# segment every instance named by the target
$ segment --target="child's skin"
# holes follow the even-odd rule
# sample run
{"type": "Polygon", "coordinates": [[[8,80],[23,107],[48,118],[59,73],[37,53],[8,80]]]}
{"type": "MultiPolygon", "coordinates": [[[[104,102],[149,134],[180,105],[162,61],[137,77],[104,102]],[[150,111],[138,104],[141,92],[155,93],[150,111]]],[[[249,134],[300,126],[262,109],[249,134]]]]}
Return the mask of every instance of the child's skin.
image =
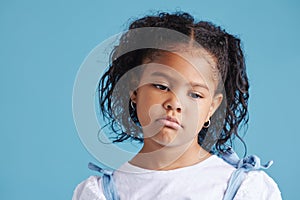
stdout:
{"type": "Polygon", "coordinates": [[[144,139],[144,145],[140,151],[129,163],[144,168],[156,170],[167,170],[185,167],[201,162],[211,155],[199,145],[197,136],[206,121],[207,122],[221,103],[223,98],[222,94],[215,92],[219,81],[215,79],[214,71],[212,65],[216,65],[215,61],[210,55],[203,53],[199,56],[194,55],[190,52],[169,53],[163,52],[150,61],[146,59],[144,62],[145,66],[144,70],[140,79],[138,88],[131,93],[131,99],[136,105],[137,115],[140,123],[143,129],[144,139]]]}
{"type": "Polygon", "coordinates": [[[263,172],[258,169],[267,165],[260,166],[260,159],[255,156],[250,156],[240,160],[228,145],[232,145],[232,139],[237,137],[243,141],[238,134],[240,125],[247,125],[248,113],[249,85],[243,52],[240,43],[240,39],[228,33],[220,27],[206,21],[197,21],[187,13],[160,13],[156,15],[146,16],[131,23],[126,33],[122,35],[111,53],[109,67],[101,78],[98,88],[99,94],[99,104],[104,118],[107,122],[104,128],[108,126],[115,135],[113,142],[120,142],[131,140],[143,142],[143,147],[129,162],[125,162],[119,169],[112,172],[101,170],[98,166],[90,165],[92,169],[105,173],[101,179],[97,176],[93,176],[82,183],[76,188],[73,199],[96,199],[113,196],[118,196],[122,199],[263,199],[281,199],[279,190],[275,182],[263,172]]]}

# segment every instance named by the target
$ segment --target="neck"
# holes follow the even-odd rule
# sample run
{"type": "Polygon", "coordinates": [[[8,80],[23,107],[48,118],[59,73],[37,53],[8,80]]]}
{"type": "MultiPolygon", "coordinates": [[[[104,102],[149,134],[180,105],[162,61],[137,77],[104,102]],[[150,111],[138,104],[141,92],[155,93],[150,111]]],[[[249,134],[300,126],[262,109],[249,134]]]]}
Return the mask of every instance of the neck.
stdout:
{"type": "Polygon", "coordinates": [[[144,145],[140,152],[129,162],[132,164],[139,167],[147,169],[156,170],[170,170],[190,166],[198,163],[206,159],[212,155],[202,148],[197,142],[197,140],[194,140],[186,144],[175,146],[163,146],[156,143],[154,145],[152,141],[144,141],[144,145]]]}

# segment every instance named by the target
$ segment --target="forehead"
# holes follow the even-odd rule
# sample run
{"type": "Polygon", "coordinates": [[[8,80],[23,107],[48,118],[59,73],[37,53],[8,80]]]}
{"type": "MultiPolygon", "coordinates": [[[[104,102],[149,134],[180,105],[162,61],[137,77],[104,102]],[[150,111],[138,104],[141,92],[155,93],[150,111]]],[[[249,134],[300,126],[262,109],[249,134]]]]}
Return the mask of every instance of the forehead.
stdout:
{"type": "Polygon", "coordinates": [[[142,77],[148,77],[152,74],[158,74],[156,72],[162,72],[167,74],[174,79],[178,79],[183,80],[190,82],[199,82],[208,86],[212,89],[215,89],[217,82],[215,79],[215,73],[219,73],[215,70],[216,68],[216,63],[212,57],[206,52],[196,51],[198,52],[162,52],[156,55],[150,60],[145,59],[145,69],[142,77]]]}

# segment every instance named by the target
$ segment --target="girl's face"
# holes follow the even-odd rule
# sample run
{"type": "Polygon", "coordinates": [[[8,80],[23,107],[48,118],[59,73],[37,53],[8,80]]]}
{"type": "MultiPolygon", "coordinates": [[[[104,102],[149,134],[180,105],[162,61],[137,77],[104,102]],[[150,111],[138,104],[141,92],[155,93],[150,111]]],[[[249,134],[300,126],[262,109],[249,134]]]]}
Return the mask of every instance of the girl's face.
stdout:
{"type": "Polygon", "coordinates": [[[145,63],[145,67],[140,80],[139,86],[131,95],[132,101],[136,103],[136,109],[138,118],[143,130],[145,145],[150,144],[161,146],[175,146],[187,143],[193,140],[197,140],[197,136],[206,121],[208,121],[222,101],[222,94],[214,94],[218,83],[213,77],[215,77],[212,65],[216,64],[212,58],[208,55],[194,56],[189,52],[177,54],[172,53],[162,53],[149,63],[145,63]]]}

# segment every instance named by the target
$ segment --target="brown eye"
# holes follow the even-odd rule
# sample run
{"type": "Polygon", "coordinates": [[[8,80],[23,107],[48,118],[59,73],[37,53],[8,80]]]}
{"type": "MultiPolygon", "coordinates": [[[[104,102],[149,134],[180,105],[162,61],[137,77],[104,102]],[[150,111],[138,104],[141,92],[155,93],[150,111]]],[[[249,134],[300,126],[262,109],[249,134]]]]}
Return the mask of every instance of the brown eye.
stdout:
{"type": "Polygon", "coordinates": [[[165,91],[169,91],[169,88],[166,86],[159,84],[154,84],[152,85],[158,89],[165,91]]]}

